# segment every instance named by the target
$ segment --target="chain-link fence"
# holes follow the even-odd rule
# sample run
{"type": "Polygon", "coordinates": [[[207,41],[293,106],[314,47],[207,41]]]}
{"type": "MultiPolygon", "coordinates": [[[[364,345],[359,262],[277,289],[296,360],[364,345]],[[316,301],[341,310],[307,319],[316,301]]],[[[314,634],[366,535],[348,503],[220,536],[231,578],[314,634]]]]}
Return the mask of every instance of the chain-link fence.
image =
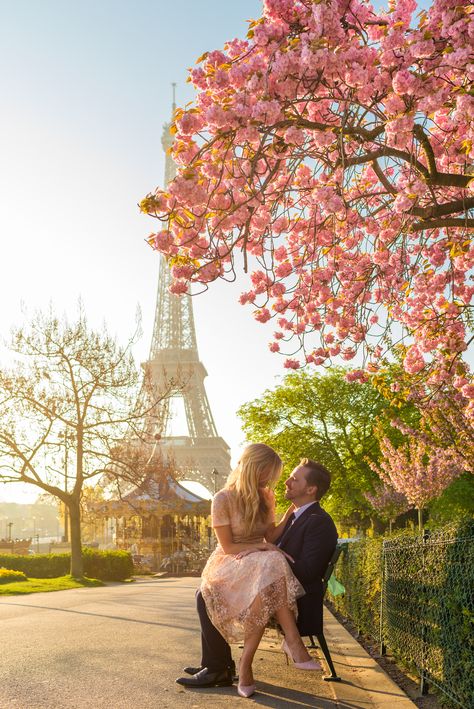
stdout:
{"type": "Polygon", "coordinates": [[[336,568],[336,575],[346,588],[346,596],[333,599],[336,608],[352,619],[360,631],[370,635],[408,667],[414,669],[419,673],[422,691],[430,684],[434,685],[456,704],[466,709],[474,707],[474,524],[470,523],[456,530],[451,529],[417,536],[403,536],[387,540],[367,540],[346,544],[346,550],[336,568]]]}

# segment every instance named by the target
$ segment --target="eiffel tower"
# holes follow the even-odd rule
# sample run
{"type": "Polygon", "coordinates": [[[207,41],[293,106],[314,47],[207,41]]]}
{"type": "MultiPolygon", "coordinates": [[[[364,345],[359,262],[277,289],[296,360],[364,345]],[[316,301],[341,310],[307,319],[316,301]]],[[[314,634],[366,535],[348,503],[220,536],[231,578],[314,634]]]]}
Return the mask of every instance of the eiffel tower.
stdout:
{"type": "MultiPolygon", "coordinates": [[[[221,488],[230,470],[230,456],[229,445],[218,435],[203,383],[208,372],[199,360],[191,295],[175,296],[170,293],[171,273],[165,258],[161,254],[160,259],[158,288],[152,341],[148,360],[143,366],[148,373],[155,391],[166,391],[169,381],[185,382],[179,394],[183,399],[188,435],[182,436],[169,435],[171,411],[171,399],[165,398],[161,405],[158,426],[155,421],[155,433],[159,434],[159,447],[164,457],[172,457],[178,469],[186,479],[200,482],[211,492],[221,488]]],[[[176,176],[176,166],[170,154],[173,139],[170,130],[171,123],[163,126],[162,143],[165,154],[165,186],[176,176]]],[[[175,104],[173,95],[172,117],[175,111],[175,104]]]]}

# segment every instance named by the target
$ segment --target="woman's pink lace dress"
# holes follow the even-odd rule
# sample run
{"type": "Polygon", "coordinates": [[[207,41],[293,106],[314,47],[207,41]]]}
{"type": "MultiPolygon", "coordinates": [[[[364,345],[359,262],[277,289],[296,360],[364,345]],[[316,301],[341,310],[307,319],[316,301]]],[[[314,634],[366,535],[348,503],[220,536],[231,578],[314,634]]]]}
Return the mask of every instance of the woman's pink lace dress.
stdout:
{"type": "MultiPolygon", "coordinates": [[[[211,621],[229,643],[244,641],[244,636],[259,627],[265,626],[269,620],[280,607],[289,606],[296,613],[296,599],[304,594],[303,588],[292,572],[286,559],[282,553],[275,551],[257,551],[237,560],[235,555],[225,554],[219,544],[210,557],[202,573],[201,591],[206,604],[206,608],[211,621]]],[[[237,508],[235,492],[224,488],[214,496],[211,513],[213,527],[230,525],[234,543],[254,543],[263,541],[265,531],[274,519],[274,495],[266,488],[265,493],[268,497],[269,510],[267,518],[264,522],[259,522],[251,535],[244,535],[242,520],[237,508]]]]}

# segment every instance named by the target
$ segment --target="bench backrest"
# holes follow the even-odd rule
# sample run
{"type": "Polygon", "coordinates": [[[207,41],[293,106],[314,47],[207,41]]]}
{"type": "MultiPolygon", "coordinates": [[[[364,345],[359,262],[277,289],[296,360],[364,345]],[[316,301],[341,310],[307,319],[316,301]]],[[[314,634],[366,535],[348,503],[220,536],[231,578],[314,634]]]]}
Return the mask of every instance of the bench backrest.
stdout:
{"type": "Polygon", "coordinates": [[[329,561],[324,575],[322,579],[323,583],[323,594],[325,594],[329,580],[336,564],[342,551],[342,545],[337,545],[329,561]]]}

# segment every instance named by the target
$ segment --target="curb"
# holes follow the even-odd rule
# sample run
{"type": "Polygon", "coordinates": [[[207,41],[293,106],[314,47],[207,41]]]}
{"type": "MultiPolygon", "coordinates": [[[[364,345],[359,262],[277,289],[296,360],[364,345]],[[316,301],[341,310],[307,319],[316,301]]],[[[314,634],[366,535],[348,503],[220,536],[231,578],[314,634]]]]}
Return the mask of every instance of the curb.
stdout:
{"type": "Polygon", "coordinates": [[[342,678],[341,682],[330,682],[337,702],[344,706],[349,706],[354,709],[416,709],[416,706],[400,687],[392,680],[378,664],[352,636],[336,619],[330,611],[324,605],[324,632],[337,673],[342,678]]]}

